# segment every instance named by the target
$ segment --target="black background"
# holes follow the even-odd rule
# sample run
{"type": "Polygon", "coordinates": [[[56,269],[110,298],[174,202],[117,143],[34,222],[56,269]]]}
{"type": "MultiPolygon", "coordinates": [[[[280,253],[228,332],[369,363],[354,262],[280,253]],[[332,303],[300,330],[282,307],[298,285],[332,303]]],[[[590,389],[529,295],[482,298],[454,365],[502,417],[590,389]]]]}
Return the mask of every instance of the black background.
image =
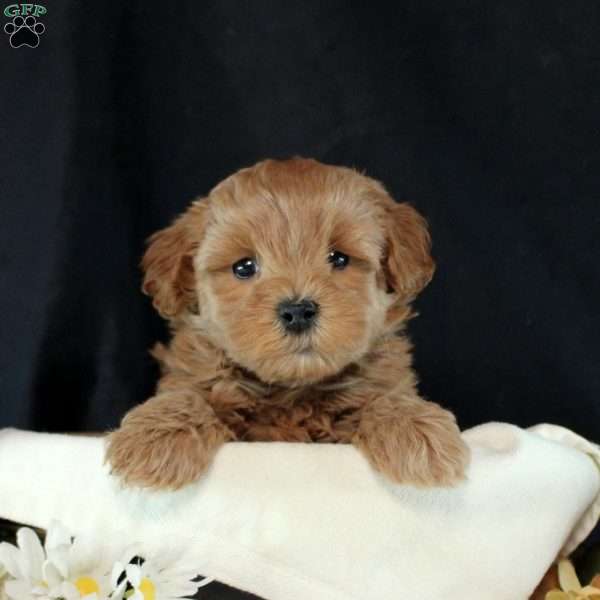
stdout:
{"type": "Polygon", "coordinates": [[[455,410],[463,428],[493,419],[525,426],[546,421],[564,425],[596,441],[600,440],[600,284],[600,143],[600,5],[594,1],[494,2],[397,2],[386,8],[375,3],[327,2],[196,1],[48,2],[40,47],[12,49],[4,32],[0,38],[1,123],[0,170],[0,425],[60,431],[97,430],[115,427],[125,410],[150,395],[158,374],[146,350],[167,331],[140,290],[139,260],[145,239],[230,172],[266,157],[310,156],[328,162],[354,166],[383,181],[397,199],[413,202],[430,220],[439,271],[417,304],[422,315],[410,325],[424,395],[455,410]]]}

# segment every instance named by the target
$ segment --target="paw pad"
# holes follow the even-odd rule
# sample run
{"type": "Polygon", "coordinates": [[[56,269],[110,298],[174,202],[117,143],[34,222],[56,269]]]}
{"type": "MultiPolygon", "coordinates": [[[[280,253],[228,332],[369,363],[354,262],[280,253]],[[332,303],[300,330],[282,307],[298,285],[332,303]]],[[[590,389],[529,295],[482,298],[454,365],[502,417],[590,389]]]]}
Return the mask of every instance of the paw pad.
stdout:
{"type": "Polygon", "coordinates": [[[45,26],[40,22],[38,22],[35,16],[30,15],[25,18],[21,16],[15,16],[10,23],[5,23],[4,30],[10,37],[10,44],[13,48],[17,48],[21,46],[27,46],[35,49],[39,44],[39,36],[45,32],[45,26]]]}

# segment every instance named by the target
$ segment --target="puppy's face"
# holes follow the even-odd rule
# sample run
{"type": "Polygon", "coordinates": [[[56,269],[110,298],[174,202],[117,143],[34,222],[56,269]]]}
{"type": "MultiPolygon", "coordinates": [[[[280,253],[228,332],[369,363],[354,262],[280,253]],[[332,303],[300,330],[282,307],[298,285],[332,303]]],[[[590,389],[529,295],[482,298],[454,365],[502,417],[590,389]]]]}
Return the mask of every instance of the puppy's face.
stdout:
{"type": "Polygon", "coordinates": [[[146,274],[143,290],[154,296],[154,303],[163,315],[200,329],[233,360],[266,382],[301,385],[331,377],[366,354],[376,338],[398,325],[408,313],[407,305],[433,275],[433,263],[429,254],[429,238],[424,220],[408,205],[394,203],[379,183],[347,168],[327,166],[311,160],[295,159],[287,161],[265,161],[235,174],[214,188],[207,198],[197,202],[170,227],[154,235],[143,261],[146,274]]]}

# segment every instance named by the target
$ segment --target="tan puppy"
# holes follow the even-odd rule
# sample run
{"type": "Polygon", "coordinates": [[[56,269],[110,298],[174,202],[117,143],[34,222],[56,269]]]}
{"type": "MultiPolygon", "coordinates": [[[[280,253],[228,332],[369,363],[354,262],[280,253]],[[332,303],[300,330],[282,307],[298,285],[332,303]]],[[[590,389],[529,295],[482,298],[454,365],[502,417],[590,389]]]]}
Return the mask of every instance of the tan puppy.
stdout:
{"type": "Polygon", "coordinates": [[[419,397],[411,364],[411,345],[401,331],[411,314],[409,305],[435,272],[426,222],[410,205],[394,203],[381,184],[348,168],[329,166],[312,160],[294,159],[285,161],[268,160],[235,173],[216,186],[206,198],[197,201],[170,226],[152,236],[142,263],[145,274],[143,287],[162,316],[168,319],[174,336],[168,347],[158,344],[152,353],[161,363],[163,372],[155,396],[126,414],[120,428],[109,436],[107,456],[113,471],[131,485],[178,488],[200,477],[220,445],[229,440],[355,443],[375,468],[394,481],[424,486],[452,484],[462,479],[469,456],[452,414],[419,397]]]}

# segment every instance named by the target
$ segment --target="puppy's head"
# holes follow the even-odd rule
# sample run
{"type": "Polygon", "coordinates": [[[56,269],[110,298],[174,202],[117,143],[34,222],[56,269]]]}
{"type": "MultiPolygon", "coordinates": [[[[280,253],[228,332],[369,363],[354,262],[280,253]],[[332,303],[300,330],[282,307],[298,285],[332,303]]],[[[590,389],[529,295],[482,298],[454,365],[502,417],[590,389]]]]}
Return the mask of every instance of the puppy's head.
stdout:
{"type": "Polygon", "coordinates": [[[145,269],[144,291],[154,297],[154,304],[163,316],[199,329],[223,349],[230,358],[266,382],[299,385],[318,381],[333,375],[361,358],[380,335],[398,327],[409,313],[408,304],[429,281],[435,268],[429,252],[430,241],[425,221],[410,205],[395,203],[379,183],[348,168],[328,166],[312,160],[294,159],[286,161],[265,161],[234,174],[215,187],[205,199],[196,202],[174,224],[152,236],[141,266],[145,269]]]}

